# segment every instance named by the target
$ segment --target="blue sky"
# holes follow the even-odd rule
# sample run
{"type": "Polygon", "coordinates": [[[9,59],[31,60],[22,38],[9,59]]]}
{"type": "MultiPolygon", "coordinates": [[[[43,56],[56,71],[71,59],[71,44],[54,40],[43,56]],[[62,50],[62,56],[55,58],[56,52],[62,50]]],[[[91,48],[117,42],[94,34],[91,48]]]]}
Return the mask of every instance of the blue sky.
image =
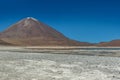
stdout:
{"type": "Polygon", "coordinates": [[[2,31],[4,30],[12,24],[18,21],[23,18],[28,17],[32,17],[36,18],[41,21],[51,26],[57,30],[61,32],[68,37],[72,39],[74,39],[80,41],[90,42],[94,43],[104,41],[109,41],[115,39],[120,39],[120,1],[118,0],[0,0],[0,31],[2,31]]]}

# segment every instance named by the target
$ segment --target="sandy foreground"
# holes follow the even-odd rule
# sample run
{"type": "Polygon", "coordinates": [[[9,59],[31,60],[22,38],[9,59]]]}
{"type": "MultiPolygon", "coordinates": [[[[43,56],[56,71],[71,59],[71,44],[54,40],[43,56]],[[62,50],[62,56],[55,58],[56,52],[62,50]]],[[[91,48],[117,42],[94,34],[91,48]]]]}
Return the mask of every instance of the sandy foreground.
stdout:
{"type": "Polygon", "coordinates": [[[113,50],[109,51],[105,50],[77,50],[79,49],[75,50],[57,50],[57,53],[57,54],[56,54],[52,54],[52,52],[55,53],[56,51],[56,49],[48,50],[44,49],[40,50],[36,49],[32,49],[17,47],[0,47],[0,80],[120,80],[120,58],[118,57],[104,57],[103,53],[108,54],[110,56],[114,54],[119,54],[119,50],[113,50]],[[95,53],[100,54],[101,52],[102,56],[92,55],[93,56],[87,55],[88,54],[97,54],[95,53]],[[83,55],[83,53],[88,53],[86,55],[83,55]],[[66,52],[67,54],[63,53],[66,52]],[[58,54],[58,53],[62,53],[60,54],[58,54]],[[79,54],[81,53],[82,55],[79,54]]]}

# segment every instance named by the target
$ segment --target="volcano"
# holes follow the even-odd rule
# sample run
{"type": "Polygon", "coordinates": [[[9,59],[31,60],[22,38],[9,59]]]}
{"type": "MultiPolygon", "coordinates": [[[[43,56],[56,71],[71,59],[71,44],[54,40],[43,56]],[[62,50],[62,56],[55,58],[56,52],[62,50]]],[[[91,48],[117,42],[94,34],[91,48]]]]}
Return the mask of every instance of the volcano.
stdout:
{"type": "Polygon", "coordinates": [[[30,46],[88,46],[92,44],[84,42],[80,42],[73,40],[72,40],[68,38],[61,33],[49,26],[41,22],[34,18],[30,17],[23,19],[15,24],[9,27],[9,28],[2,32],[0,36],[1,40],[7,43],[9,43],[15,45],[20,45],[23,46],[21,45],[25,46],[23,45],[30,46]]]}

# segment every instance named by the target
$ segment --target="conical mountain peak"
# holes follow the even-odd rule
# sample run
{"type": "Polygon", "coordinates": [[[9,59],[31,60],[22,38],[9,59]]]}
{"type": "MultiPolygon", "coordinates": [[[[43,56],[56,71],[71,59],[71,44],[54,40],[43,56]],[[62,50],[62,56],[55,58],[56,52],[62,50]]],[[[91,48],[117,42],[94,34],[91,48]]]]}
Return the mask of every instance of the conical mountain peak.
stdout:
{"type": "Polygon", "coordinates": [[[31,17],[27,17],[26,20],[30,20],[39,21],[35,18],[31,17]]]}
{"type": "Polygon", "coordinates": [[[23,19],[17,23],[16,24],[20,23],[21,25],[21,23],[25,25],[27,24],[31,25],[29,24],[36,23],[42,23],[40,22],[36,19],[32,17],[28,17],[23,19]]]}
{"type": "Polygon", "coordinates": [[[30,25],[33,21],[34,22],[40,23],[39,20],[35,19],[37,18],[30,17],[26,17],[28,18],[25,18],[17,22],[16,24],[24,24],[29,23],[30,25]]]}
{"type": "Polygon", "coordinates": [[[23,19],[16,24],[23,24],[23,27],[30,27],[31,26],[32,27],[36,25],[34,24],[38,24],[42,22],[40,22],[36,19],[32,17],[28,17],[24,19],[23,19]]]}
{"type": "Polygon", "coordinates": [[[36,37],[39,38],[37,37],[42,38],[47,38],[45,39],[49,38],[54,39],[52,38],[57,39],[66,39],[66,37],[62,34],[49,26],[43,23],[38,21],[37,19],[30,17],[23,19],[15,24],[13,25],[2,33],[1,36],[4,37],[19,38],[32,38],[36,37]]]}
{"type": "Polygon", "coordinates": [[[1,39],[12,44],[21,45],[44,45],[42,46],[49,45],[81,45],[79,44],[84,45],[88,45],[88,43],[81,43],[71,40],[70,39],[66,37],[61,33],[49,26],[43,23],[32,17],[28,17],[24,19],[23,19],[20,21],[16,23],[1,33],[0,38],[1,36],[1,39]]]}

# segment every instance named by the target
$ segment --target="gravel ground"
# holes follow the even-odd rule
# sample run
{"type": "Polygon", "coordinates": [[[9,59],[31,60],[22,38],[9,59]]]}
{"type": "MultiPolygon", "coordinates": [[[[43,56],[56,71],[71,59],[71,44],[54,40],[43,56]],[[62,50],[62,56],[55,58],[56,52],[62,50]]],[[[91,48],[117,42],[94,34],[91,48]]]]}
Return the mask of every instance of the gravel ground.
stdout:
{"type": "Polygon", "coordinates": [[[27,53],[11,52],[7,52],[1,51],[0,54],[0,80],[120,80],[120,58],[118,57],[107,57],[89,56],[78,55],[64,54],[57,54],[39,53],[27,53]]]}

